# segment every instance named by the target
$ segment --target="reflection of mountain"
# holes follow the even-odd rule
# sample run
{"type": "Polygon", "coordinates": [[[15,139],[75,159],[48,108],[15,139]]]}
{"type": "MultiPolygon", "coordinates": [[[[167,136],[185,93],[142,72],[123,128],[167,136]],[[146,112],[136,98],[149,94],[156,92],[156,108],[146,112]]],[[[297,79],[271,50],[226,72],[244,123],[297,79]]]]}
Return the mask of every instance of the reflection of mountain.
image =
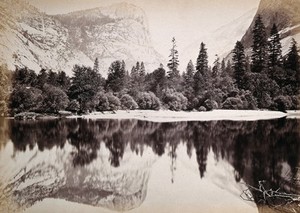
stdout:
{"type": "MultiPolygon", "coordinates": [[[[235,177],[237,182],[242,180],[248,184],[255,186],[259,180],[266,180],[269,186],[275,189],[279,188],[288,193],[300,193],[300,186],[291,181],[299,175],[297,169],[300,164],[300,147],[299,120],[288,120],[284,119],[263,121],[242,122],[226,121],[195,122],[157,123],[133,120],[79,120],[34,121],[29,122],[11,121],[11,138],[16,151],[15,158],[24,159],[23,164],[18,166],[11,176],[19,175],[8,181],[12,184],[8,187],[13,193],[13,197],[21,206],[28,207],[34,204],[37,200],[47,198],[60,198],[75,202],[104,207],[117,210],[127,210],[139,206],[145,198],[147,190],[147,184],[152,164],[158,156],[167,155],[171,156],[171,170],[174,169],[173,164],[176,159],[176,151],[179,143],[186,144],[188,157],[195,151],[200,177],[205,177],[207,164],[208,154],[213,152],[216,159],[221,159],[230,163],[235,170],[235,177]],[[170,154],[165,150],[169,147],[170,154]],[[28,153],[33,153],[29,157],[28,153]]],[[[253,193],[254,198],[256,198],[255,190],[253,193]]],[[[260,205],[258,198],[255,202],[260,205]]]]}

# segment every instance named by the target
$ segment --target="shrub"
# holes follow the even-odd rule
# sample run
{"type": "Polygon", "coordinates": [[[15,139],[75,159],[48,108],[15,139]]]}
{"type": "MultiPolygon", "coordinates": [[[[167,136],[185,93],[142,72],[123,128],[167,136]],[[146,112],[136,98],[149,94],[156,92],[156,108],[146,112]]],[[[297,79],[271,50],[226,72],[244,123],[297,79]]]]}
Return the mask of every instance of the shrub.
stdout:
{"type": "Polygon", "coordinates": [[[28,111],[38,111],[40,108],[42,104],[43,100],[42,91],[38,89],[21,85],[15,87],[11,95],[10,104],[10,108],[13,114],[16,113],[28,111]]]}
{"type": "Polygon", "coordinates": [[[204,107],[205,107],[207,111],[211,111],[211,110],[219,108],[218,107],[218,103],[216,101],[209,99],[207,99],[204,103],[204,107]]]}
{"type": "Polygon", "coordinates": [[[284,112],[289,109],[291,109],[293,104],[292,100],[290,96],[285,96],[281,95],[274,98],[274,103],[273,105],[275,110],[283,111],[284,112]]]}
{"type": "Polygon", "coordinates": [[[102,92],[98,94],[99,99],[98,106],[97,104],[96,110],[101,111],[114,111],[120,109],[121,103],[119,99],[117,97],[110,93],[106,94],[102,92]]]}
{"type": "Polygon", "coordinates": [[[121,103],[119,99],[120,98],[118,98],[112,94],[110,93],[107,94],[107,98],[109,105],[109,110],[114,111],[120,109],[121,103]]]}
{"type": "Polygon", "coordinates": [[[243,103],[243,109],[250,109],[252,110],[257,109],[257,101],[255,97],[253,95],[249,90],[241,90],[239,94],[239,96],[243,103]]]}
{"type": "Polygon", "coordinates": [[[97,95],[98,97],[98,105],[96,106],[96,110],[99,111],[105,111],[109,110],[109,104],[108,99],[105,93],[102,92],[97,95]]]}
{"type": "Polygon", "coordinates": [[[200,106],[198,109],[198,111],[203,112],[203,111],[207,111],[205,107],[204,106],[200,106]]]}
{"type": "Polygon", "coordinates": [[[171,89],[167,89],[163,91],[163,93],[162,100],[165,105],[166,103],[166,107],[171,110],[177,111],[184,110],[187,108],[188,101],[186,97],[181,93],[175,91],[171,89]]]}
{"type": "Polygon", "coordinates": [[[65,110],[69,103],[68,97],[65,92],[61,89],[57,87],[50,85],[46,84],[43,88],[44,91],[43,94],[44,97],[43,102],[41,109],[41,111],[46,112],[53,112],[57,113],[60,110],[65,110]]]}
{"type": "Polygon", "coordinates": [[[122,96],[120,100],[121,102],[122,108],[128,110],[133,110],[139,107],[138,106],[137,104],[131,96],[127,94],[126,94],[122,96]]]}
{"type": "Polygon", "coordinates": [[[80,105],[78,101],[76,100],[71,100],[68,105],[66,109],[69,111],[73,112],[74,113],[79,111],[80,109],[80,105]]]}
{"type": "Polygon", "coordinates": [[[137,103],[140,109],[144,109],[159,110],[161,106],[160,100],[153,94],[155,93],[149,92],[143,92],[138,94],[137,103]]]}
{"type": "Polygon", "coordinates": [[[236,97],[229,97],[223,102],[222,107],[224,109],[242,109],[243,107],[243,103],[241,99],[236,97]]]}
{"type": "Polygon", "coordinates": [[[296,96],[291,96],[292,104],[292,105],[291,109],[294,110],[299,110],[300,108],[300,95],[296,96]]]}

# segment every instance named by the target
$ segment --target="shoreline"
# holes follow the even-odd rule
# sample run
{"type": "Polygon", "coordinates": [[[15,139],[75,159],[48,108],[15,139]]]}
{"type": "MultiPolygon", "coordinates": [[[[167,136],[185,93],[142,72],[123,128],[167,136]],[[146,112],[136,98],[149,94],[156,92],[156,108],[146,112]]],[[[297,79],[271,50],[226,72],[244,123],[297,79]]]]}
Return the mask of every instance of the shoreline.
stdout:
{"type": "Polygon", "coordinates": [[[48,120],[65,118],[66,119],[73,119],[77,118],[88,119],[116,119],[120,120],[125,119],[132,119],[155,122],[169,122],[192,121],[216,121],[220,120],[239,121],[248,121],[267,120],[283,118],[292,119],[300,119],[300,110],[288,110],[287,113],[282,112],[278,111],[260,110],[216,110],[203,112],[195,111],[187,111],[153,110],[119,110],[114,112],[110,111],[100,112],[93,112],[88,114],[80,115],[54,116],[53,114],[49,115],[45,114],[39,114],[34,118],[29,118],[17,119],[14,117],[6,117],[6,119],[25,120],[48,120]]]}
{"type": "Polygon", "coordinates": [[[135,110],[127,111],[123,110],[119,110],[114,113],[112,112],[95,112],[85,115],[80,115],[68,116],[65,118],[72,118],[95,119],[134,119],[147,121],[158,122],[169,122],[192,121],[213,121],[222,120],[243,121],[247,121],[266,120],[284,118],[282,117],[300,119],[300,111],[289,111],[286,113],[277,111],[257,110],[215,110],[207,112],[191,112],[179,111],[179,112],[167,110],[161,110],[157,111],[153,110],[135,110]]]}

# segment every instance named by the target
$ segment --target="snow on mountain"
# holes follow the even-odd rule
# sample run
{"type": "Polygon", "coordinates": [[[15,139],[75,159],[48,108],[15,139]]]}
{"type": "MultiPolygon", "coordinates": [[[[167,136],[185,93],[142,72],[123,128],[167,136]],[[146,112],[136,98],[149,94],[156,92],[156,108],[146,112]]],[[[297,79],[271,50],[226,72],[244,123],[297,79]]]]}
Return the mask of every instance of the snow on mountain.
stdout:
{"type": "Polygon", "coordinates": [[[111,6],[80,11],[63,15],[51,16],[41,12],[24,1],[16,0],[9,1],[5,0],[0,2],[1,14],[0,47],[0,62],[8,64],[9,68],[13,70],[15,66],[26,66],[37,71],[43,68],[53,69],[55,71],[63,70],[70,74],[73,66],[76,64],[83,64],[91,67],[96,57],[99,57],[100,71],[105,77],[109,66],[114,60],[123,60],[126,62],[128,71],[138,61],[144,61],[147,71],[158,67],[162,57],[157,53],[153,47],[149,31],[147,18],[143,10],[133,5],[125,3],[115,4],[111,6]]]}
{"type": "Polygon", "coordinates": [[[183,49],[182,54],[182,60],[186,65],[190,59],[195,63],[199,53],[200,43],[203,42],[206,44],[208,55],[209,64],[213,64],[213,63],[216,58],[216,54],[221,59],[227,55],[234,46],[237,40],[240,40],[243,35],[244,35],[254,16],[257,8],[253,8],[246,13],[240,17],[221,27],[212,32],[210,32],[205,36],[195,41],[188,46],[183,49]]]}

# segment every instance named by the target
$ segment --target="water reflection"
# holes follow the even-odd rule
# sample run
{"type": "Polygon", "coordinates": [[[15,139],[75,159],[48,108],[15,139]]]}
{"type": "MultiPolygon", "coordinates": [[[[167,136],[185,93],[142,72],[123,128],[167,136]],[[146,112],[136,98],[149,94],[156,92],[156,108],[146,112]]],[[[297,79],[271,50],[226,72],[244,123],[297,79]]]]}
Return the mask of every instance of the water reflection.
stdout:
{"type": "MultiPolygon", "coordinates": [[[[279,188],[288,193],[300,193],[300,184],[293,181],[299,178],[298,169],[300,165],[300,131],[299,120],[289,119],[244,122],[228,121],[190,122],[157,123],[145,121],[131,120],[105,120],[67,119],[66,120],[34,121],[8,121],[7,128],[2,130],[1,139],[5,136],[13,142],[13,154],[9,161],[18,161],[18,156],[24,163],[13,168],[10,177],[6,178],[8,184],[3,188],[13,199],[17,204],[17,209],[32,206],[36,201],[46,198],[60,198],[75,202],[104,207],[115,210],[126,210],[137,208],[145,199],[147,192],[147,186],[151,168],[156,159],[167,156],[169,161],[172,182],[176,181],[175,176],[178,147],[182,145],[186,148],[186,153],[189,158],[195,157],[198,164],[199,181],[206,177],[208,156],[211,151],[217,161],[225,161],[232,165],[236,182],[243,181],[247,184],[254,186],[261,180],[266,180],[267,186],[275,189],[279,188]],[[27,155],[31,155],[25,161],[27,155]]],[[[261,201],[257,192],[252,191],[255,202],[259,206],[261,201]]]]}

